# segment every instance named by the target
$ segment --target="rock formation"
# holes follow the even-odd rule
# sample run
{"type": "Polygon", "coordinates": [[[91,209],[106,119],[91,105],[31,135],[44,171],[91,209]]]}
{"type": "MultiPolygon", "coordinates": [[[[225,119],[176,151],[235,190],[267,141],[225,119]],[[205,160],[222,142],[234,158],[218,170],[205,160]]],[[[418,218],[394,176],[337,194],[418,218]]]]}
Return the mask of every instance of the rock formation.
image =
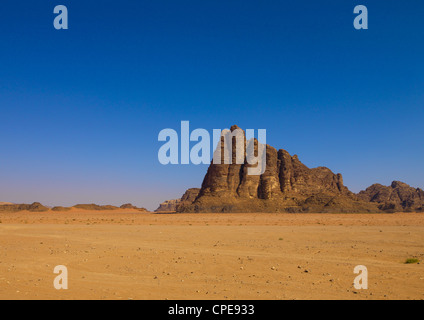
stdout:
{"type": "Polygon", "coordinates": [[[47,211],[50,209],[48,207],[44,206],[40,203],[39,202],[35,202],[31,204],[10,204],[0,205],[0,212],[13,212],[24,211],[24,210],[32,212],[42,212],[47,211]]]}
{"type": "Polygon", "coordinates": [[[184,207],[186,206],[190,206],[196,199],[198,196],[201,189],[199,188],[191,188],[187,190],[181,198],[177,206],[176,205],[176,210],[177,212],[181,212],[184,211],[184,207]]]}
{"type": "Polygon", "coordinates": [[[118,207],[110,205],[106,205],[88,204],[78,204],[72,207],[73,208],[85,210],[114,210],[118,209],[118,207]]]}
{"type": "Polygon", "coordinates": [[[149,211],[145,208],[138,208],[138,207],[131,204],[132,203],[126,203],[128,204],[124,204],[119,207],[122,209],[134,209],[140,211],[146,212],[149,211]]]}
{"type": "MultiPolygon", "coordinates": [[[[131,209],[137,210],[143,212],[148,212],[147,208],[139,208],[130,204],[125,204],[118,208],[118,207],[110,205],[83,204],[79,204],[72,207],[55,206],[50,210],[57,212],[64,212],[69,211],[73,208],[83,210],[99,210],[97,211],[106,210],[131,209]]],[[[16,212],[20,211],[41,212],[48,211],[51,209],[37,202],[32,203],[34,204],[20,204],[4,203],[0,203],[0,212],[16,212]]]]}
{"type": "Polygon", "coordinates": [[[154,211],[157,212],[176,212],[177,207],[178,205],[181,201],[181,199],[173,199],[171,200],[167,200],[160,204],[158,208],[154,211]]]}
{"type": "Polygon", "coordinates": [[[50,210],[57,212],[61,212],[70,211],[71,209],[70,207],[56,206],[54,207],[50,210]]]}
{"type": "Polygon", "coordinates": [[[119,207],[122,209],[138,209],[137,207],[132,205],[131,203],[126,203],[128,204],[124,204],[119,207]]]}
{"type": "Polygon", "coordinates": [[[200,188],[191,188],[187,190],[186,191],[180,199],[178,199],[168,200],[160,204],[160,206],[154,211],[159,213],[162,212],[174,212],[181,211],[180,207],[182,208],[186,205],[191,205],[195,200],[199,194],[200,188]]]}
{"type": "Polygon", "coordinates": [[[369,201],[378,204],[379,209],[390,212],[403,211],[424,211],[424,191],[419,188],[414,188],[405,183],[397,181],[393,181],[391,186],[384,186],[380,184],[374,184],[358,194],[359,198],[365,201],[369,201]]]}
{"type": "Polygon", "coordinates": [[[180,203],[180,205],[186,203],[184,202],[192,203],[197,197],[200,191],[200,188],[191,188],[187,190],[186,191],[182,197],[180,203]]]}
{"type": "MultiPolygon", "coordinates": [[[[253,165],[248,164],[244,154],[244,162],[236,164],[236,138],[233,136],[232,153],[232,164],[225,164],[223,160],[225,144],[221,143],[221,163],[216,164],[211,163],[205,176],[199,193],[192,202],[186,200],[184,204],[177,206],[177,212],[379,212],[378,204],[358,196],[351,192],[344,186],[341,174],[334,174],[330,169],[323,167],[309,168],[303,164],[296,155],[292,156],[285,150],[278,150],[266,144],[266,168],[264,173],[260,175],[248,175],[246,170],[253,165]]],[[[258,149],[258,142],[254,139],[256,153],[258,149]]],[[[232,125],[231,132],[240,128],[232,125]]],[[[245,146],[253,141],[244,141],[245,146]]],[[[221,136],[221,142],[225,141],[221,136]]]]}

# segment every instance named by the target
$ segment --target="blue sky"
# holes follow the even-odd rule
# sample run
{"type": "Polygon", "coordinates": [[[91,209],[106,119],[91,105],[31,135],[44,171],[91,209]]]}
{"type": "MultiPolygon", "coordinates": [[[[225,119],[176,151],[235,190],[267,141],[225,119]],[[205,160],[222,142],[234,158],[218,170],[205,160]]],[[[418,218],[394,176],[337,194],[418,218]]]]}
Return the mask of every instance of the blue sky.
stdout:
{"type": "Polygon", "coordinates": [[[207,165],[162,166],[157,159],[157,151],[162,144],[156,140],[159,130],[166,128],[179,129],[181,120],[189,120],[191,128],[225,128],[237,123],[242,128],[267,129],[267,143],[295,154],[308,166],[324,166],[343,174],[345,184],[355,193],[373,183],[389,184],[393,180],[400,180],[424,189],[424,154],[424,1],[251,1],[247,0],[233,1],[161,1],[19,1],[3,0],[0,7],[0,112],[1,116],[0,137],[0,200],[24,203],[39,201],[48,205],[72,205],[77,203],[120,204],[127,202],[153,209],[163,200],[180,197],[188,187],[200,187],[207,165]],[[369,30],[353,29],[353,8],[359,4],[367,5],[369,13],[369,30]],[[53,29],[53,8],[61,3],[69,9],[69,30],[53,29]]]}

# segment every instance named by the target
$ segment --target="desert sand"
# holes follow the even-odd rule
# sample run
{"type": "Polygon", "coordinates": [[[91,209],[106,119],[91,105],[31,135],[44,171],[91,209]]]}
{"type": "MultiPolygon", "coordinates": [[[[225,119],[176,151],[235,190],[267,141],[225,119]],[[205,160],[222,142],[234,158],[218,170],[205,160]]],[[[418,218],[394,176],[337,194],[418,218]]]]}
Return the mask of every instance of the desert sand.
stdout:
{"type": "Polygon", "coordinates": [[[374,214],[159,214],[141,213],[134,210],[86,211],[73,209],[68,212],[36,212],[0,213],[0,299],[273,299],[424,299],[424,264],[405,264],[405,259],[414,258],[424,261],[424,213],[374,214]],[[56,290],[52,283],[57,275],[52,272],[56,265],[65,265],[69,271],[68,290],[56,290]],[[368,290],[358,290],[353,287],[354,269],[358,264],[368,267],[368,290]]]}

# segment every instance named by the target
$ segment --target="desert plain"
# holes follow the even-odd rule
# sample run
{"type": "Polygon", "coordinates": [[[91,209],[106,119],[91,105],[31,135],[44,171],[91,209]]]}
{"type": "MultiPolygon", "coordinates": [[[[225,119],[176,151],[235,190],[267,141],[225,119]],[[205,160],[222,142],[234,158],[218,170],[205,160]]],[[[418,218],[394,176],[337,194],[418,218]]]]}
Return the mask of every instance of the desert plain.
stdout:
{"type": "Polygon", "coordinates": [[[424,299],[424,263],[406,264],[407,259],[424,260],[424,213],[364,214],[290,214],[286,213],[206,214],[164,214],[142,213],[131,209],[107,211],[72,210],[65,212],[32,212],[0,213],[0,299],[253,299],[424,299]],[[56,290],[52,284],[56,276],[53,271],[58,264],[68,268],[68,290],[56,290]],[[356,275],[353,271],[356,265],[365,265],[368,271],[368,289],[356,290],[352,284],[356,275]]]}

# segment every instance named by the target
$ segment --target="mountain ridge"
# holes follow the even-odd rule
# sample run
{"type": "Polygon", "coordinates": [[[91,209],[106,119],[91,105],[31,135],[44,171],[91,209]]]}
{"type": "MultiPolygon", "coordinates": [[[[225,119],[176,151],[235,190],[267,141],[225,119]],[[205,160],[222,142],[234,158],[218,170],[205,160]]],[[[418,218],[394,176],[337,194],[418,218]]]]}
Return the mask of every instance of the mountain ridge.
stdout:
{"type": "MultiPolygon", "coordinates": [[[[182,203],[176,208],[176,212],[284,212],[380,212],[398,210],[423,210],[424,202],[424,193],[421,189],[414,194],[411,187],[404,183],[399,182],[396,184],[398,197],[385,196],[376,197],[374,193],[383,192],[393,194],[384,188],[373,188],[356,194],[350,191],[343,183],[343,176],[339,173],[335,174],[329,168],[321,166],[309,168],[300,161],[297,155],[292,156],[284,149],[277,150],[270,145],[266,145],[266,167],[264,172],[257,176],[247,174],[248,167],[252,167],[246,160],[246,152],[243,164],[235,164],[236,143],[233,135],[232,154],[232,164],[225,164],[222,158],[220,163],[211,163],[203,180],[202,186],[194,200],[182,203]]],[[[233,125],[229,132],[221,134],[221,144],[216,147],[224,151],[224,135],[231,133],[240,127],[233,125]]],[[[256,153],[258,149],[258,141],[254,140],[256,153]]],[[[245,146],[249,142],[244,139],[245,146]]]]}

